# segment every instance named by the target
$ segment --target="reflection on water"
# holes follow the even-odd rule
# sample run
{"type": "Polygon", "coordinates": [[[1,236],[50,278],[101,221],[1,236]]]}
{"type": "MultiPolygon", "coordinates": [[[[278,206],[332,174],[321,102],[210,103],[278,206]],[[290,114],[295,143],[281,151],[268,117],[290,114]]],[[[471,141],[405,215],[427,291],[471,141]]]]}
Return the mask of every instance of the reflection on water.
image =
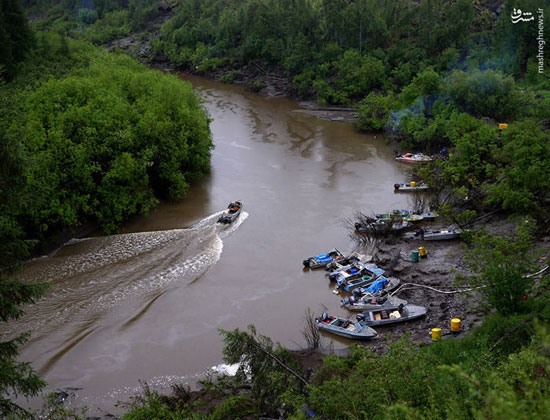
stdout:
{"type": "MultiPolygon", "coordinates": [[[[297,112],[295,103],[286,99],[261,97],[237,87],[191,78],[211,116],[214,144],[211,173],[191,187],[188,199],[178,204],[162,204],[147,217],[133,219],[119,235],[74,240],[52,255],[32,261],[22,278],[53,283],[45,298],[26,308],[26,316],[1,331],[6,337],[32,328],[33,336],[20,355],[45,376],[50,388],[81,387],[76,402],[92,406],[113,410],[113,404],[139,388],[138,379],[163,388],[177,382],[191,382],[221,362],[222,342],[217,329],[245,328],[253,322],[259,333],[292,347],[304,344],[301,331],[306,307],[319,314],[323,307],[336,314],[347,314],[339,305],[340,296],[333,296],[325,273],[302,271],[302,258],[337,247],[344,252],[352,247],[344,224],[357,210],[377,212],[407,207],[406,195],[393,195],[393,183],[407,180],[409,168],[395,164],[393,153],[382,138],[361,134],[348,125],[319,120],[297,112]],[[231,200],[243,200],[245,210],[236,222],[224,227],[215,223],[220,212],[231,200]]],[[[336,347],[348,344],[339,340],[336,347]]]]}

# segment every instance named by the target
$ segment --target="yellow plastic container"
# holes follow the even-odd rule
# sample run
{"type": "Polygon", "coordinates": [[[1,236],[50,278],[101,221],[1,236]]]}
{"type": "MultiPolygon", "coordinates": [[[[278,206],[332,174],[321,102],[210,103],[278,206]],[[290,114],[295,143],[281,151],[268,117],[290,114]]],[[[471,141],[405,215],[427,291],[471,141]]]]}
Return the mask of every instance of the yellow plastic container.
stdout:
{"type": "Polygon", "coordinates": [[[422,259],[423,258],[427,257],[427,248],[426,248],[422,246],[420,247],[419,248],[419,255],[422,259]]]}
{"type": "Polygon", "coordinates": [[[432,340],[433,341],[437,341],[441,340],[442,335],[442,331],[441,328],[434,328],[431,330],[432,340]]]}
{"type": "Polygon", "coordinates": [[[411,187],[416,187],[416,182],[415,181],[411,181],[410,184],[411,187]]]}
{"type": "Polygon", "coordinates": [[[454,332],[460,332],[461,328],[461,320],[457,318],[453,318],[451,321],[451,331],[454,332]]]}
{"type": "Polygon", "coordinates": [[[506,123],[499,123],[498,128],[500,129],[498,130],[503,130],[507,128],[508,126],[508,124],[506,123]]]}

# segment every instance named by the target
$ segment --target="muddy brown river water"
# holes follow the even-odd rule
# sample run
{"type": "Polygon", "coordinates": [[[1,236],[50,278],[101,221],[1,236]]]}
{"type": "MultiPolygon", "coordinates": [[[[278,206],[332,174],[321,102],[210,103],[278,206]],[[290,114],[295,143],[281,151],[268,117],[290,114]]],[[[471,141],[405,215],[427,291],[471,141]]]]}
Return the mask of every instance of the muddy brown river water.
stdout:
{"type": "MultiPolygon", "coordinates": [[[[116,413],[115,401],[125,399],[139,388],[139,379],[161,389],[177,382],[192,383],[221,362],[223,344],[217,329],[245,328],[252,323],[258,332],[294,349],[305,345],[302,335],[306,307],[320,314],[323,305],[332,313],[345,314],[323,271],[303,271],[301,259],[336,247],[345,252],[353,248],[344,223],[357,210],[379,212],[408,206],[406,195],[393,194],[393,183],[407,181],[409,168],[394,162],[394,153],[381,136],[362,135],[348,125],[320,120],[295,111],[299,105],[287,99],[262,97],[238,87],[195,78],[188,78],[202,97],[211,116],[214,144],[211,174],[194,184],[185,203],[160,205],[149,216],[133,220],[117,235],[74,240],[51,255],[32,261],[23,277],[53,283],[45,298],[25,309],[27,313],[20,321],[7,325],[6,335],[30,329],[34,335],[20,353],[48,381],[48,391],[63,388],[78,388],[72,405],[89,405],[91,415],[101,409],[116,413]],[[243,199],[245,211],[233,225],[216,225],[217,214],[234,199],[243,199]]],[[[349,341],[336,341],[334,347],[345,347],[349,341]]]]}

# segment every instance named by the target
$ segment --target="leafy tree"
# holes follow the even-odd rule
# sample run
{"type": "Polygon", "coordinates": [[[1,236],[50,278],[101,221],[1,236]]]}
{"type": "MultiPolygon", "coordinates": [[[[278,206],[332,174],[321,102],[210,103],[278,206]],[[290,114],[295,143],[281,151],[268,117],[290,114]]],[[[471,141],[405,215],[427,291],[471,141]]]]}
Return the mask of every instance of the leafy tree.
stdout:
{"type": "MultiPolygon", "coordinates": [[[[10,340],[0,342],[0,414],[3,418],[13,415],[22,418],[28,416],[27,411],[10,400],[10,396],[23,396],[28,397],[37,395],[46,383],[34,373],[30,363],[17,361],[18,350],[29,338],[30,333],[23,333],[10,340]]],[[[3,271],[0,275],[0,288],[1,292],[0,309],[0,320],[4,322],[19,318],[23,312],[18,307],[19,305],[32,303],[43,294],[46,288],[45,284],[25,284],[7,277],[7,273],[3,271]]]]}
{"type": "Polygon", "coordinates": [[[357,50],[347,50],[341,59],[338,64],[338,69],[339,77],[337,83],[339,87],[353,97],[361,94],[365,94],[375,87],[381,86],[385,78],[385,69],[382,61],[372,56],[362,56],[357,50]]]}
{"type": "Polygon", "coordinates": [[[26,17],[22,6],[20,0],[0,0],[0,79],[5,76],[8,80],[15,75],[16,64],[22,61],[31,47],[33,39],[31,31],[28,25],[26,17]],[[4,69],[5,75],[1,74],[4,69]]]}
{"type": "Polygon", "coordinates": [[[484,297],[489,307],[504,315],[510,315],[521,311],[525,309],[522,303],[533,282],[531,278],[526,277],[527,271],[533,268],[532,258],[528,253],[532,245],[531,224],[527,218],[517,229],[517,236],[513,239],[479,233],[473,235],[469,241],[470,247],[466,254],[475,275],[468,278],[469,284],[479,290],[484,297]]]}
{"type": "Polygon", "coordinates": [[[458,71],[452,73],[449,84],[449,91],[451,98],[465,110],[472,113],[477,116],[487,116],[499,119],[505,119],[518,114],[520,110],[521,98],[514,81],[511,75],[507,77],[500,72],[489,70],[483,72],[476,70],[469,73],[458,71]]]}
{"type": "Polygon", "coordinates": [[[32,163],[25,170],[26,184],[24,192],[35,193],[24,214],[27,231],[47,235],[66,226],[74,226],[86,218],[98,221],[107,232],[112,232],[130,215],[147,213],[159,197],[178,200],[185,196],[190,181],[209,169],[211,141],[207,118],[198,99],[187,84],[158,72],[150,72],[127,57],[98,54],[90,68],[60,80],[49,80],[27,96],[24,109],[27,116],[24,126],[20,128],[32,163]]]}
{"type": "Polygon", "coordinates": [[[547,203],[550,185],[550,169],[548,165],[550,158],[550,143],[548,133],[543,132],[540,121],[530,119],[511,124],[502,134],[502,146],[494,149],[493,155],[498,164],[495,175],[497,182],[489,184],[487,188],[487,202],[513,212],[530,212],[544,220],[547,214],[547,203]]]}
{"type": "Polygon", "coordinates": [[[369,131],[377,131],[382,129],[388,120],[391,108],[391,96],[386,96],[378,95],[372,92],[360,102],[360,106],[357,115],[357,119],[355,122],[356,127],[362,130],[369,131]]]}
{"type": "Polygon", "coordinates": [[[410,84],[403,89],[401,96],[403,103],[409,105],[413,103],[417,98],[422,97],[424,103],[428,102],[430,98],[434,97],[440,93],[442,86],[442,78],[438,73],[431,68],[429,68],[416,75],[410,84]]]}
{"type": "MultiPolygon", "coordinates": [[[[250,376],[252,393],[259,404],[260,413],[273,413],[281,404],[281,399],[287,394],[302,394],[307,383],[299,374],[298,362],[289,351],[278,344],[274,345],[270,338],[263,336],[258,336],[254,327],[250,325],[247,332],[238,329],[231,331],[219,330],[224,338],[225,346],[223,352],[225,362],[231,364],[240,363],[236,378],[241,381],[247,381],[247,376],[250,376]]],[[[298,407],[287,407],[293,409],[300,407],[301,400],[297,402],[298,407]]]]}

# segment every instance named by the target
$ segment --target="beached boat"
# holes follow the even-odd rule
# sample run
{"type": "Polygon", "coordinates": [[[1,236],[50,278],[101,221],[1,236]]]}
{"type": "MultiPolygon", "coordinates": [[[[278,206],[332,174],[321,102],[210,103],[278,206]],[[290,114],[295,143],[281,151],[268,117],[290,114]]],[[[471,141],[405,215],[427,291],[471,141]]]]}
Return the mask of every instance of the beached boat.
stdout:
{"type": "Polygon", "coordinates": [[[409,227],[409,223],[405,221],[393,221],[389,219],[379,219],[367,225],[359,222],[355,222],[355,227],[356,231],[361,232],[381,233],[390,230],[397,231],[405,229],[409,227]]]}
{"type": "Polygon", "coordinates": [[[368,256],[354,252],[353,253],[341,259],[336,259],[326,265],[325,269],[328,271],[339,271],[346,270],[352,264],[360,262],[361,263],[368,263],[372,260],[372,256],[368,255],[368,256]]]}
{"type": "Polygon", "coordinates": [[[419,212],[415,214],[419,214],[421,216],[423,221],[434,221],[438,215],[435,213],[429,211],[427,212],[419,212]]]}
{"type": "Polygon", "coordinates": [[[400,220],[409,221],[433,221],[438,215],[434,213],[429,211],[425,212],[409,210],[399,210],[395,209],[390,213],[385,213],[375,214],[375,218],[379,220],[387,220],[402,221],[400,220]]]}
{"type": "Polygon", "coordinates": [[[415,223],[413,222],[419,222],[424,220],[424,217],[420,214],[410,214],[403,219],[405,220],[403,221],[415,223]]]}
{"type": "Polygon", "coordinates": [[[405,163],[414,163],[412,164],[420,163],[424,163],[433,161],[433,158],[429,156],[419,153],[414,154],[412,153],[407,153],[403,155],[399,155],[394,159],[397,161],[405,163]]]}
{"type": "Polygon", "coordinates": [[[417,239],[429,241],[446,240],[456,239],[461,235],[463,231],[457,228],[458,229],[433,230],[428,230],[420,229],[413,233],[409,233],[404,237],[407,239],[417,239]]]}
{"type": "Polygon", "coordinates": [[[364,276],[367,275],[372,277],[374,274],[377,277],[384,274],[384,270],[379,268],[374,264],[365,264],[358,262],[350,265],[347,269],[339,271],[334,272],[329,274],[329,282],[337,282],[338,287],[339,286],[344,283],[348,282],[355,279],[360,279],[364,276]]]}
{"type": "Polygon", "coordinates": [[[335,248],[327,253],[320,254],[303,260],[304,267],[313,269],[317,268],[326,267],[330,263],[344,258],[343,254],[335,248]]]}
{"type": "Polygon", "coordinates": [[[392,277],[379,276],[376,281],[372,283],[367,287],[362,287],[354,290],[353,294],[358,300],[362,297],[376,297],[383,296],[388,293],[396,289],[400,284],[400,279],[392,277]]]}
{"type": "Polygon", "coordinates": [[[406,305],[407,301],[394,297],[383,296],[381,297],[361,298],[360,300],[356,300],[354,296],[349,296],[342,300],[341,301],[341,305],[347,309],[351,311],[366,311],[382,309],[391,310],[399,309],[398,308],[400,304],[406,305]]]}
{"type": "Polygon", "coordinates": [[[355,339],[369,339],[377,335],[376,331],[370,327],[363,321],[355,321],[343,318],[333,316],[329,316],[325,311],[322,316],[316,319],[317,326],[320,330],[325,331],[348,338],[355,339]]]}
{"type": "Polygon", "coordinates": [[[423,239],[429,241],[444,240],[448,240],[457,238],[461,235],[462,231],[461,229],[455,229],[451,230],[430,230],[424,231],[424,235],[423,239]]]}
{"type": "Polygon", "coordinates": [[[350,292],[356,288],[366,286],[371,284],[378,277],[373,273],[368,273],[370,274],[365,274],[360,277],[346,280],[341,282],[337,282],[337,288],[350,292]]]}
{"type": "Polygon", "coordinates": [[[229,224],[233,222],[240,214],[242,210],[243,206],[242,201],[234,201],[229,204],[227,208],[218,219],[218,223],[229,224]]]}
{"type": "Polygon", "coordinates": [[[384,274],[385,271],[374,264],[367,264],[362,271],[362,275],[360,277],[350,278],[343,278],[337,279],[337,288],[350,292],[355,289],[359,287],[365,287],[370,285],[377,279],[384,274]]]}
{"type": "Polygon", "coordinates": [[[393,277],[388,278],[383,276],[380,276],[366,287],[357,288],[352,291],[353,295],[341,301],[342,305],[351,310],[364,310],[371,309],[370,306],[376,300],[381,298],[386,299],[388,293],[396,289],[400,284],[400,280],[393,277]]]}
{"type": "Polygon", "coordinates": [[[378,309],[376,310],[369,310],[357,315],[357,321],[364,321],[366,325],[373,327],[387,325],[412,320],[424,316],[427,312],[426,308],[414,305],[401,305],[395,310],[378,309]]]}
{"type": "Polygon", "coordinates": [[[394,192],[406,192],[425,191],[430,189],[430,186],[424,183],[415,183],[414,181],[410,183],[398,183],[394,184],[394,192]]]}
{"type": "Polygon", "coordinates": [[[383,220],[397,220],[402,219],[408,216],[413,213],[412,211],[403,209],[404,210],[395,209],[391,211],[393,212],[387,213],[383,213],[375,214],[376,219],[383,220]]]}

